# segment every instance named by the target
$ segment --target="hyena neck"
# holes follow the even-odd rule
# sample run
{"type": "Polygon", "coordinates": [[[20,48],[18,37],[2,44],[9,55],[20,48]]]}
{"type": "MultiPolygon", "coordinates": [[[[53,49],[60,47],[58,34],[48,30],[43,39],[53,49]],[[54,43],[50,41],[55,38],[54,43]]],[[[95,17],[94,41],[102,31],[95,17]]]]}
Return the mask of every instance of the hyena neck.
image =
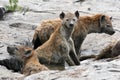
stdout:
{"type": "Polygon", "coordinates": [[[93,24],[88,24],[93,26],[89,26],[87,27],[88,31],[87,29],[88,33],[88,34],[93,33],[99,33],[100,31],[99,24],[91,23],[93,24]]]}
{"type": "Polygon", "coordinates": [[[91,33],[100,33],[101,29],[100,31],[101,27],[100,29],[100,25],[99,18],[100,20],[100,15],[98,16],[96,15],[92,17],[95,17],[89,20],[91,20],[89,24],[89,26],[87,26],[88,34],[91,33]]]}
{"type": "Polygon", "coordinates": [[[34,64],[39,62],[38,57],[37,59],[37,54],[36,56],[34,52],[33,55],[28,58],[24,61],[24,65],[28,64],[29,63],[33,63],[34,61],[34,64]]]}
{"type": "Polygon", "coordinates": [[[73,29],[70,29],[68,28],[64,25],[63,24],[60,28],[60,34],[67,40],[69,40],[73,31],[73,29]]]}

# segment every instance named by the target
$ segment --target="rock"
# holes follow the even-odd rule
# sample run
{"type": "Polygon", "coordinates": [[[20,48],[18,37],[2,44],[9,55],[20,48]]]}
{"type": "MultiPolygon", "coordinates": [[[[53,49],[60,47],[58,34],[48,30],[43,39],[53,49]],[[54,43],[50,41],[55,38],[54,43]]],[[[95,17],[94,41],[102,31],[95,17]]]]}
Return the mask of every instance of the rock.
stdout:
{"type": "Polygon", "coordinates": [[[25,23],[21,23],[17,22],[19,23],[13,23],[9,25],[10,27],[21,28],[21,29],[34,30],[37,26],[38,25],[34,25],[25,23]]]}
{"type": "Polygon", "coordinates": [[[120,68],[119,70],[120,65],[116,63],[119,62],[120,62],[120,60],[117,61],[115,60],[108,63],[109,62],[98,61],[100,62],[90,60],[86,60],[82,62],[81,61],[81,66],[68,67],[66,70],[62,71],[43,71],[39,73],[31,75],[23,79],[26,80],[119,80],[120,76],[120,72],[119,74],[120,68]]]}
{"type": "Polygon", "coordinates": [[[4,45],[0,43],[0,48],[4,47],[4,45]]]}
{"type": "Polygon", "coordinates": [[[43,80],[41,79],[46,80],[75,80],[73,79],[79,80],[80,78],[79,79],[80,76],[79,75],[85,70],[81,69],[78,65],[77,67],[71,67],[63,71],[51,71],[53,70],[49,71],[43,71],[37,74],[34,74],[25,78],[24,80],[38,80],[40,79],[43,80]]]}

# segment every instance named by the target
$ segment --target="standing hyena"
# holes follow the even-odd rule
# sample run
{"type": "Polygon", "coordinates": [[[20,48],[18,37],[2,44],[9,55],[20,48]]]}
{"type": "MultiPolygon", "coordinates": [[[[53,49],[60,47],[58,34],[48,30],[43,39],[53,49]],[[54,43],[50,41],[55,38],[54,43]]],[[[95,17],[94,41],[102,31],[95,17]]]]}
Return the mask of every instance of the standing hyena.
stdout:
{"type": "MultiPolygon", "coordinates": [[[[72,39],[73,39],[75,45],[75,49],[78,56],[80,56],[79,49],[80,49],[83,42],[87,35],[87,34],[92,33],[106,33],[111,35],[115,33],[114,28],[113,30],[111,20],[113,18],[103,14],[95,14],[97,15],[89,16],[85,16],[79,17],[77,25],[76,24],[75,29],[72,35],[72,39]]],[[[41,25],[36,28],[35,33],[33,37],[33,39],[34,49],[35,49],[39,46],[41,45],[48,40],[50,36],[57,28],[58,27],[60,26],[61,20],[59,19],[55,19],[57,20],[50,20],[42,22],[41,25]]]]}
{"type": "MultiPolygon", "coordinates": [[[[22,66],[21,69],[21,73],[27,76],[27,75],[31,75],[32,74],[37,73],[44,70],[48,70],[49,69],[45,66],[39,63],[39,60],[37,56],[34,51],[34,49],[33,51],[30,47],[24,46],[8,46],[7,49],[10,55],[15,57],[16,59],[14,60],[19,60],[17,61],[22,62],[16,66],[16,67],[20,65],[22,66]]],[[[8,65],[10,66],[9,63],[8,65]]],[[[7,61],[6,63],[8,63],[7,61]]]]}
{"type": "Polygon", "coordinates": [[[75,65],[79,65],[80,63],[77,57],[75,50],[73,41],[71,37],[71,35],[74,29],[76,24],[79,17],[79,14],[77,10],[75,13],[75,14],[70,13],[64,14],[63,11],[60,15],[60,18],[62,21],[60,25],[55,31],[56,32],[53,32],[48,41],[47,41],[42,45],[36,49],[35,50],[35,51],[38,55],[39,58],[42,63],[52,64],[52,63],[55,64],[53,63],[58,64],[62,64],[60,63],[64,64],[64,60],[71,66],[75,65]]]}

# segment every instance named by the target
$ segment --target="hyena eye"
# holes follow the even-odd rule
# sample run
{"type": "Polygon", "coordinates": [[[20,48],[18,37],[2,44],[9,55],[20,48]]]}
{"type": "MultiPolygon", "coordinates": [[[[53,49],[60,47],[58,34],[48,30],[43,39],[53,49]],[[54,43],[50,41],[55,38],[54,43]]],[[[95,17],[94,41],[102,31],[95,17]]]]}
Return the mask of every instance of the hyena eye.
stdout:
{"type": "Polygon", "coordinates": [[[15,46],[15,50],[18,50],[17,46],[16,48],[15,46]]]}
{"type": "Polygon", "coordinates": [[[108,23],[107,26],[107,27],[111,27],[108,23]]]}
{"type": "Polygon", "coordinates": [[[69,19],[66,19],[66,21],[69,21],[69,19]]]}
{"type": "Polygon", "coordinates": [[[27,55],[31,53],[31,50],[29,50],[25,52],[25,55],[27,55]]]}
{"type": "Polygon", "coordinates": [[[76,21],[74,18],[73,21],[76,21]]]}

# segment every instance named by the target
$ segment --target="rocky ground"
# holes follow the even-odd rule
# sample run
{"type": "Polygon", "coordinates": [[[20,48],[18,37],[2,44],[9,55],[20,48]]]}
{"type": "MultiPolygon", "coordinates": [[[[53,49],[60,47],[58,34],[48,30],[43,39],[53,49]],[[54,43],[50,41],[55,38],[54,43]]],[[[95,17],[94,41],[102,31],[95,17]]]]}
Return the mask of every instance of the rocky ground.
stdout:
{"type": "MultiPolygon", "coordinates": [[[[19,6],[21,6],[25,8],[25,9],[29,8],[31,10],[30,11],[25,13],[22,11],[11,13],[5,15],[3,20],[0,21],[0,60],[4,59],[9,58],[9,56],[6,50],[6,47],[11,44],[20,44],[25,40],[32,40],[32,35],[33,37],[34,30],[36,27],[42,20],[49,19],[57,18],[58,17],[60,12],[62,11],[69,12],[67,11],[73,12],[77,10],[79,11],[81,16],[84,15],[93,15],[99,13],[107,14],[108,15],[113,17],[113,21],[112,21],[114,28],[117,32],[115,34],[111,36],[103,33],[104,34],[96,34],[98,33],[89,34],[85,40],[82,46],[82,55],[97,54],[107,45],[113,41],[115,41],[119,40],[120,30],[120,23],[119,25],[120,17],[120,0],[86,0],[82,3],[78,2],[75,3],[75,0],[19,0],[19,6]]],[[[93,59],[89,59],[89,60],[82,61],[80,66],[68,67],[66,67],[66,70],[62,71],[45,71],[26,77],[19,73],[14,73],[11,71],[2,66],[0,66],[0,80],[17,80],[21,79],[28,80],[120,80],[120,60],[118,59],[108,62],[105,60],[93,61],[93,59]]],[[[8,4],[8,0],[0,0],[0,6],[4,6],[8,4]]]]}

